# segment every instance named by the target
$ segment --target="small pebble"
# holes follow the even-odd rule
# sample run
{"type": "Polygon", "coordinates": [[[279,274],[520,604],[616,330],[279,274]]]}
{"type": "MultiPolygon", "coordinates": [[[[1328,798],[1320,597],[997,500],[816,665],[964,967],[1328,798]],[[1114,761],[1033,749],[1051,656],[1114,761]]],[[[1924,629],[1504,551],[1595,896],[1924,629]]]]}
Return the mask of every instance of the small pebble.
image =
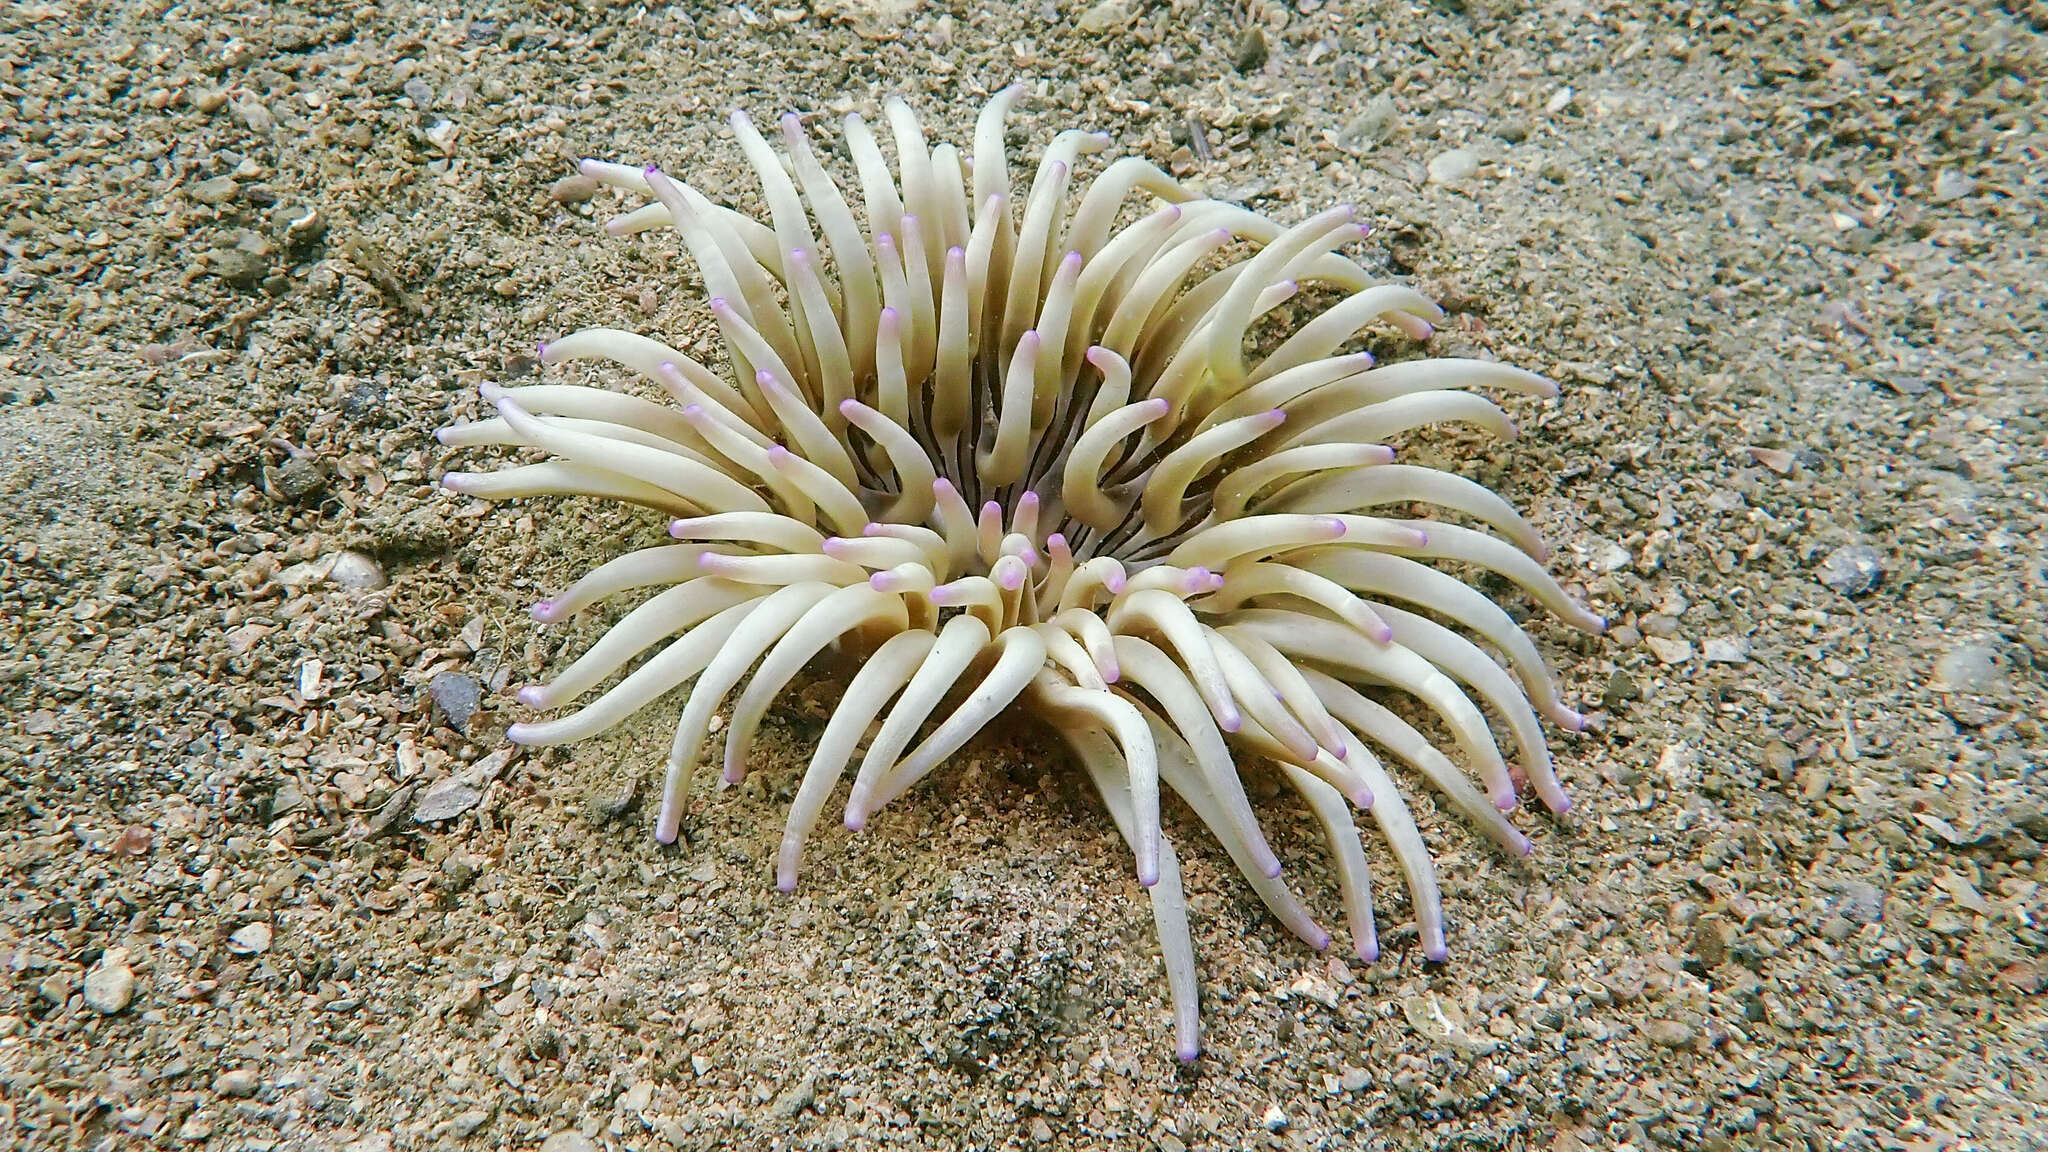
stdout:
{"type": "Polygon", "coordinates": [[[1949,169],[1941,172],[1934,182],[1932,190],[1934,203],[1947,203],[1968,195],[1976,188],[1975,180],[1965,174],[1949,169]]]}
{"type": "Polygon", "coordinates": [[[1131,12],[1126,6],[1125,0],[1102,0],[1084,11],[1078,22],[1079,29],[1086,33],[1100,33],[1122,27],[1130,22],[1131,12]]]}
{"type": "Polygon", "coordinates": [[[214,249],[208,257],[211,270],[224,281],[237,288],[246,290],[256,288],[269,273],[270,262],[263,256],[237,246],[229,245],[214,249]]]}
{"type": "Polygon", "coordinates": [[[1823,584],[1846,596],[1859,596],[1869,593],[1881,583],[1884,573],[1882,554],[1875,548],[1865,545],[1845,545],[1832,550],[1822,561],[1818,570],[1818,577],[1823,584]]]}
{"type": "Polygon", "coordinates": [[[1275,1133],[1283,1131],[1289,1126],[1289,1120],[1285,1113],[1276,1105],[1269,1105],[1262,1118],[1262,1125],[1268,1130],[1275,1133]]]}
{"type": "Polygon", "coordinates": [[[194,199],[204,204],[217,206],[231,200],[239,190],[239,183],[230,176],[218,176],[189,185],[186,192],[194,199]]]}
{"type": "Polygon", "coordinates": [[[787,1120],[794,1117],[812,1104],[815,1098],[815,1075],[808,1075],[778,1096],[771,1106],[771,1113],[776,1119],[787,1120]]]}
{"type": "Polygon", "coordinates": [[[1728,960],[1729,944],[1729,927],[1727,921],[1717,914],[1702,915],[1694,924],[1690,949],[1702,967],[1710,970],[1719,967],[1728,960]]]}
{"type": "Polygon", "coordinates": [[[1646,1033],[1654,1043],[1667,1048],[1681,1048],[1691,1043],[1695,1034],[1694,1029],[1682,1022],[1669,1020],[1654,1020],[1646,1026],[1646,1033]]]}
{"type": "Polygon", "coordinates": [[[480,789],[457,776],[448,776],[429,786],[411,816],[416,823],[431,823],[450,819],[473,808],[480,802],[482,794],[480,789]]]}
{"type": "Polygon", "coordinates": [[[1432,158],[1427,165],[1428,182],[1432,184],[1453,185],[1463,182],[1477,172],[1479,162],[1477,156],[1465,149],[1451,149],[1432,158]]]}
{"type": "Polygon", "coordinates": [[[108,950],[87,974],[84,981],[84,998],[89,1007],[105,1015],[117,1014],[126,1009],[133,1000],[136,982],[133,972],[126,962],[127,952],[122,947],[108,950]]]}
{"type": "Polygon", "coordinates": [[[1736,664],[1747,663],[1750,658],[1748,638],[1737,636],[1724,637],[1709,637],[1702,642],[1702,653],[1705,660],[1712,663],[1727,663],[1736,664]]]}
{"type": "Polygon", "coordinates": [[[1235,70],[1241,74],[1251,73],[1263,67],[1269,58],[1270,51],[1264,28],[1255,23],[1248,27],[1238,41],[1234,61],[1235,70]]]}
{"type": "Polygon", "coordinates": [[[1939,656],[1934,667],[1939,688],[1952,692],[1981,693],[1994,689],[2004,681],[2004,673],[1997,649],[1988,643],[1974,642],[1951,649],[1939,656]]]}
{"type": "Polygon", "coordinates": [[[235,1068],[223,1072],[216,1078],[214,1086],[215,1092],[225,1097],[242,1098],[253,1095],[259,1084],[259,1074],[252,1068],[235,1068]]]}
{"type": "Polygon", "coordinates": [[[273,938],[273,930],[267,922],[257,921],[243,926],[230,935],[228,941],[230,950],[242,954],[261,954],[270,948],[273,938]]]}
{"type": "Polygon", "coordinates": [[[594,178],[579,173],[560,178],[551,185],[548,195],[551,202],[564,205],[572,205],[587,202],[595,196],[603,185],[594,178]]]}
{"type": "Polygon", "coordinates": [[[1853,922],[1861,924],[1877,922],[1882,919],[1886,894],[1874,884],[1860,880],[1847,880],[1838,884],[1829,903],[1831,910],[1853,922]]]}
{"type": "Polygon", "coordinates": [[[1671,639],[1652,635],[1645,637],[1644,643],[1661,663],[1668,664],[1682,663],[1692,658],[1694,650],[1691,642],[1683,639],[1671,639]]]}
{"type": "Polygon", "coordinates": [[[437,707],[456,731],[464,731],[469,720],[480,707],[481,686],[475,678],[465,674],[453,672],[442,672],[433,677],[429,684],[429,692],[437,707]]]}
{"type": "Polygon", "coordinates": [[[1358,1092],[1370,1085],[1372,1081],[1370,1074],[1361,1068],[1348,1067],[1343,1070],[1340,1079],[1340,1086],[1347,1092],[1358,1092]]]}
{"type": "Polygon", "coordinates": [[[1601,695],[1601,702],[1604,709],[1612,711],[1627,703],[1641,699],[1641,689],[1625,671],[1617,669],[1611,675],[1601,695]]]}
{"type": "Polygon", "coordinates": [[[539,1146],[539,1152],[598,1152],[598,1145],[575,1129],[563,1129],[548,1136],[539,1146]]]}
{"type": "Polygon", "coordinates": [[[326,489],[330,476],[325,465],[312,456],[297,456],[287,461],[276,470],[275,485],[278,494],[289,502],[299,503],[317,495],[326,489]]]}
{"type": "Polygon", "coordinates": [[[354,591],[371,591],[380,590],[388,586],[388,577],[376,560],[360,552],[344,551],[336,556],[328,574],[328,579],[340,587],[354,591]]]}

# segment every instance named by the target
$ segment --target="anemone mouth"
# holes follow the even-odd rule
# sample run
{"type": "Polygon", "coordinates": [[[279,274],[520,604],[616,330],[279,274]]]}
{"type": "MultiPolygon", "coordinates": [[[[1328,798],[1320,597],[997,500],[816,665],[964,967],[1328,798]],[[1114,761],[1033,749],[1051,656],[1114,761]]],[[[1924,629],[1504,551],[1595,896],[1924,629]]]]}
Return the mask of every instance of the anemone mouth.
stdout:
{"type": "Polygon", "coordinates": [[[1024,90],[1012,85],[980,112],[971,160],[950,144],[930,145],[906,103],[884,104],[896,165],[857,115],[844,124],[859,215],[793,115],[779,121],[779,150],[740,112],[731,127],[759,184],[767,222],[720,205],[660,169],[583,161],[581,171],[647,202],[605,226],[613,236],[671,227],[698,266],[725,362],[715,370],[648,336],[595,327],[540,346],[544,364],[606,359],[652,382],[672,403],[571,384],[484,388],[493,417],[441,430],[446,445],[538,447],[548,459],[494,472],[446,474],[451,491],[488,499],[571,494],[639,504],[671,514],[670,542],[619,555],[533,609],[548,624],[622,592],[656,589],[549,683],[520,690],[521,704],[566,714],[512,726],[513,741],[548,746],[593,736],[688,683],[667,766],[656,837],[674,840],[715,712],[727,705],[723,776],[737,782],[767,704],[826,648],[852,644],[863,653],[803,775],[778,851],[777,886],[794,890],[804,842],[857,757],[843,818],[854,829],[913,786],[998,715],[1020,706],[1052,724],[1101,792],[1153,903],[1182,1058],[1200,1050],[1194,964],[1178,864],[1160,821],[1161,784],[1182,798],[1285,927],[1318,951],[1331,940],[1289,888],[1237,775],[1240,757],[1271,759],[1306,802],[1328,842],[1356,955],[1379,954],[1357,811],[1370,811],[1404,875],[1425,957],[1446,954],[1431,857],[1378,755],[1401,760],[1512,856],[1532,846],[1507,820],[1519,776],[1556,813],[1567,808],[1537,717],[1580,731],[1533,642],[1501,607],[1436,564],[1479,567],[1502,575],[1579,629],[1602,628],[1546,571],[1535,531],[1502,498],[1450,472],[1398,463],[1387,443],[1420,426],[1457,421],[1505,437],[1514,425],[1480,390],[1554,396],[1545,378],[1489,361],[1428,357],[1386,365],[1341,348],[1374,324],[1425,339],[1442,314],[1412,288],[1375,282],[1340,250],[1366,231],[1347,205],[1283,226],[1238,206],[1194,197],[1141,158],[1114,159],[1077,192],[1074,173],[1109,138],[1072,130],[1051,140],[1022,196],[1013,195],[1002,125],[1024,90]],[[1333,302],[1250,354],[1251,329],[1306,285],[1333,302]],[[1473,776],[1382,701],[1391,692],[1433,714],[1473,776]],[[1488,711],[1511,737],[1514,770],[1495,741],[1488,711]],[[1445,510],[1449,520],[1391,514],[1417,504],[1445,510]]]}

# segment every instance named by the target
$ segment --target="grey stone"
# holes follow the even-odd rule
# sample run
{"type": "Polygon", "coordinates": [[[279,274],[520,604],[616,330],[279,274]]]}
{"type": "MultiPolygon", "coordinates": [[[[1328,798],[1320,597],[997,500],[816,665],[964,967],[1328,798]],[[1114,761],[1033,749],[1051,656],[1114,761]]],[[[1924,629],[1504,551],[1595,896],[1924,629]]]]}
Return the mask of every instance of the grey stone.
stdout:
{"type": "Polygon", "coordinates": [[[1876,549],[1866,545],[1845,545],[1832,550],[1822,561],[1818,570],[1818,577],[1823,584],[1846,596],[1858,596],[1866,594],[1878,587],[1884,576],[1883,556],[1876,549]]]}
{"type": "Polygon", "coordinates": [[[436,706],[457,731],[464,731],[469,720],[480,707],[481,686],[475,678],[465,674],[453,672],[443,672],[433,677],[429,684],[429,692],[436,706]]]}
{"type": "Polygon", "coordinates": [[[411,817],[417,823],[431,823],[449,819],[469,810],[479,804],[482,794],[481,790],[460,777],[451,776],[438,781],[426,789],[411,817]]]}

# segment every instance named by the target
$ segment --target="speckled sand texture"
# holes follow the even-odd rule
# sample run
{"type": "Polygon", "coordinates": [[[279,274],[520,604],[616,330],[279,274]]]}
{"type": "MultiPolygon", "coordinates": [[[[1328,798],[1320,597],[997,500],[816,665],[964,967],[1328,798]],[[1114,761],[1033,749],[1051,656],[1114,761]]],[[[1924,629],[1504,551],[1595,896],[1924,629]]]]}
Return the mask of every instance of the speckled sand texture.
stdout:
{"type": "MultiPolygon", "coordinates": [[[[2048,469],[2044,464],[2044,22],[2023,5],[1792,3],[1043,4],[986,14],[901,0],[773,6],[62,4],[0,6],[0,1084],[0,1145],[46,1149],[1505,1148],[2020,1149],[2043,1146],[2048,812],[2048,469]],[[721,111],[838,116],[904,92],[937,133],[959,139],[990,88],[1030,78],[1012,148],[1087,125],[1204,189],[1286,221],[1349,200],[1379,228],[1355,255],[1441,299],[1455,315],[1432,348],[1530,366],[1566,386],[1557,402],[1516,401],[1517,443],[1432,433],[1400,446],[1415,460],[1446,460],[1524,506],[1557,549],[1559,575],[1619,627],[1591,641],[1538,618],[1531,629],[1598,728],[1556,748],[1579,809],[1563,823],[1523,813],[1539,855],[1513,865],[1412,789],[1453,922],[1449,964],[1423,966],[1405,901],[1375,843],[1385,956],[1371,968],[1314,955],[1269,920],[1223,855],[1176,811],[1202,973],[1207,1055],[1176,1067],[1148,909],[1100,802],[1047,738],[1003,726],[858,835],[821,835],[796,896],[773,891],[771,851],[836,680],[827,668],[777,709],[745,787],[700,791],[687,845],[655,845],[646,798],[668,737],[663,714],[569,751],[513,753],[511,689],[562,665],[605,621],[538,627],[525,605],[662,526],[651,517],[546,501],[495,509],[438,492],[437,426],[476,414],[476,384],[531,377],[533,341],[604,323],[700,345],[713,325],[673,238],[605,239],[615,199],[571,174],[577,157],[661,162],[754,211],[721,111]]],[[[1336,889],[1304,818],[1254,769],[1269,831],[1307,899],[1333,917],[1336,889]]]]}

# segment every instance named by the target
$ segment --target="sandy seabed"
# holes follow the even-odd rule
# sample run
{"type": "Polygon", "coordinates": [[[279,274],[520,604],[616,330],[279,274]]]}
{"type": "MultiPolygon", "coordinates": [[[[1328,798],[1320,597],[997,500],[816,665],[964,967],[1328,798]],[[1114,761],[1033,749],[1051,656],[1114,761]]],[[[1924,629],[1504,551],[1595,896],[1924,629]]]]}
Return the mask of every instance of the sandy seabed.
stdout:
{"type": "MultiPolygon", "coordinates": [[[[2048,468],[2043,468],[2044,20],[2021,4],[1046,4],[991,12],[930,6],[250,5],[16,2],[0,14],[0,992],[0,1142],[35,1149],[1029,1148],[2016,1149],[2043,1147],[2048,665],[2048,468]],[[1559,379],[1561,399],[1510,405],[1524,435],[1507,445],[1436,432],[1402,447],[1502,490],[1547,534],[1560,576],[1618,627],[1597,641],[1530,624],[1596,730],[1555,744],[1576,812],[1517,817],[1538,854],[1512,863],[1415,791],[1451,918],[1451,961],[1425,965],[1388,856],[1373,843],[1385,954],[1373,965],[1313,953],[1272,922],[1220,852],[1174,811],[1193,906],[1208,1052],[1179,1067],[1149,914],[1109,819],[1055,743],[1023,726],[994,730],[861,834],[821,833],[794,897],[773,891],[772,848],[834,682],[822,676],[776,710],[746,786],[699,790],[687,845],[655,845],[646,797],[666,742],[666,711],[569,750],[511,753],[512,689],[561,666],[604,622],[542,628],[523,609],[596,561],[661,533],[657,518],[542,500],[494,508],[441,493],[435,427],[478,414],[477,384],[531,376],[533,341],[604,323],[700,347],[713,333],[693,272],[671,237],[608,240],[597,227],[621,202],[568,177],[580,156],[661,163],[753,211],[723,110],[837,116],[903,93],[940,138],[962,139],[989,90],[1029,79],[1012,147],[1085,125],[1204,191],[1287,221],[1350,201],[1377,227],[1354,255],[1442,300],[1453,315],[1430,350],[1503,359],[1559,379]]],[[[1299,815],[1250,771],[1295,884],[1328,917],[1336,887],[1299,815]]]]}

